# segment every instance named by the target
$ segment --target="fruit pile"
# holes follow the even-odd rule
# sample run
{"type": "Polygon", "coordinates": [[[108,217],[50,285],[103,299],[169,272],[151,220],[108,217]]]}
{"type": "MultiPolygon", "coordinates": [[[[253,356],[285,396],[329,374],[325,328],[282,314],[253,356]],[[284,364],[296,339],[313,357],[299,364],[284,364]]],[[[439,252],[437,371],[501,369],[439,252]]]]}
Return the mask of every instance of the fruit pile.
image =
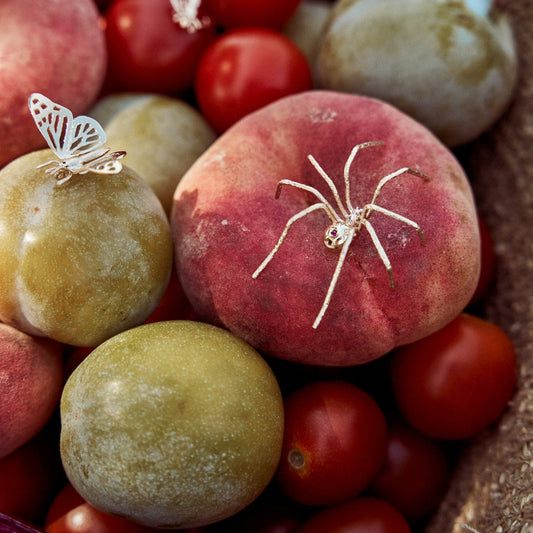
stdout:
{"type": "Polygon", "coordinates": [[[510,24],[497,5],[469,2],[336,0],[148,0],[8,0],[0,5],[2,68],[0,102],[0,531],[94,532],[99,531],[279,532],[298,533],[378,530],[397,533],[421,531],[443,497],[462,447],[499,420],[516,390],[516,353],[506,332],[482,317],[482,300],[490,289],[494,247],[459,159],[460,152],[495,123],[510,103],[517,78],[517,60],[510,24]]]}

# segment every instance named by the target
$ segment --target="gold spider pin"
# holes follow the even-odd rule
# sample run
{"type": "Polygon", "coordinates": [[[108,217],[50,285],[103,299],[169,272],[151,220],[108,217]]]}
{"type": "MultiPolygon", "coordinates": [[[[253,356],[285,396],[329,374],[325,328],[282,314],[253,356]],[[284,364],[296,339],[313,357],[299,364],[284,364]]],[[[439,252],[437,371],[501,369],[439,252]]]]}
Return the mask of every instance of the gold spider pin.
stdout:
{"type": "Polygon", "coordinates": [[[314,211],[323,209],[332,222],[325,231],[324,242],[325,246],[331,249],[342,249],[326,294],[323,304],[312,326],[315,330],[320,323],[328,307],[340,273],[352,241],[362,228],[366,228],[379,255],[387,271],[391,288],[394,288],[391,263],[369,219],[372,213],[376,212],[392,218],[414,228],[418,233],[422,244],[425,244],[425,238],[421,228],[417,223],[399,214],[375,204],[384,185],[391,180],[405,173],[409,173],[425,179],[430,179],[425,174],[411,168],[405,167],[395,171],[382,178],[377,185],[371,202],[361,207],[353,207],[350,197],[350,184],[349,173],[351,165],[357,153],[360,149],[384,144],[380,141],[362,143],[354,146],[344,166],[345,200],[345,206],[342,202],[336,186],[312,155],[308,155],[309,161],[327,184],[332,192],[339,211],[335,209],[317,189],[308,185],[286,179],[280,180],[276,191],[275,198],[279,198],[283,185],[289,185],[312,193],[319,201],[292,216],[288,221],[278,241],[272,250],[252,275],[255,280],[276,254],[286,237],[291,226],[298,220],[314,211]]]}

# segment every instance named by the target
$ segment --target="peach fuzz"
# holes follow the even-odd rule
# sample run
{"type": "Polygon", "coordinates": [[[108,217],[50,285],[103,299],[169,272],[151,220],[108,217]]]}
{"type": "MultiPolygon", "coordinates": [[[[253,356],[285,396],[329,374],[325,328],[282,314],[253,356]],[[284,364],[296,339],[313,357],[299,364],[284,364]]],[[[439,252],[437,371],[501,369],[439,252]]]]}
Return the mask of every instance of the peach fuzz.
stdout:
{"type": "Polygon", "coordinates": [[[8,325],[0,324],[0,395],[0,459],[13,452],[32,438],[42,429],[58,404],[63,384],[63,366],[61,344],[49,340],[35,338],[8,325]]]}
{"type": "Polygon", "coordinates": [[[480,239],[473,196],[467,177],[452,153],[428,129],[387,103],[366,97],[325,91],[314,91],[288,97],[247,116],[224,134],[198,159],[176,188],[171,222],[177,271],[183,287],[199,318],[226,328],[269,355],[303,363],[340,366],[357,365],[380,357],[395,347],[420,339],[445,325],[462,311],[475,290],[480,271],[480,239]],[[370,141],[380,141],[384,144],[359,150],[350,168],[351,204],[361,207],[371,201],[380,179],[406,166],[428,175],[429,179],[405,173],[385,184],[376,203],[419,224],[425,236],[425,246],[414,227],[374,211],[369,218],[391,263],[395,287],[390,286],[387,271],[365,227],[352,241],[329,306],[316,330],[312,326],[324,300],[340,253],[324,246],[324,232],[331,222],[323,210],[314,211],[294,223],[273,259],[255,280],[251,276],[276,244],[290,217],[318,201],[312,193],[285,185],[278,200],[273,197],[280,179],[294,180],[316,188],[337,208],[329,188],[306,157],[311,153],[334,182],[344,203],[343,168],[354,145],[370,141]]]}
{"type": "Polygon", "coordinates": [[[98,11],[93,0],[1,0],[0,5],[0,20],[2,24],[0,35],[0,135],[0,168],[22,154],[46,145],[28,110],[28,98],[32,92],[41,92],[54,101],[69,108],[76,117],[92,104],[99,92],[104,79],[107,57],[103,32],[100,25],[98,11]]]}

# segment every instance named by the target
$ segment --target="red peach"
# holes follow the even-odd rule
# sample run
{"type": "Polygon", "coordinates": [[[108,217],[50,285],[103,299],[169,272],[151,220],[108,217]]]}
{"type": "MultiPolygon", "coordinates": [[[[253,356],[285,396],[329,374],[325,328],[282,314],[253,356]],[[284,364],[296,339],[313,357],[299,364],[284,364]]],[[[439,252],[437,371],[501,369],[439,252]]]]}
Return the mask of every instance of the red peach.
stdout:
{"type": "Polygon", "coordinates": [[[99,22],[98,10],[93,0],[58,0],[51,2],[47,0],[3,0],[0,4],[0,18],[2,25],[0,36],[0,55],[2,59],[0,74],[0,167],[23,154],[46,145],[28,110],[28,98],[32,92],[41,92],[72,111],[75,117],[90,106],[98,94],[104,78],[107,57],[103,32],[99,22]]]}
{"type": "Polygon", "coordinates": [[[50,340],[34,338],[6,324],[0,324],[0,406],[0,458],[9,454],[35,436],[45,425],[59,401],[63,383],[63,373],[61,345],[50,340]]]}
{"type": "Polygon", "coordinates": [[[226,328],[267,354],[299,362],[322,365],[353,365],[376,359],[394,348],[430,334],[455,318],[467,304],[476,287],[480,266],[480,240],[473,196],[467,177],[452,153],[428,129],[390,105],[372,98],[326,91],[312,91],[282,99],[244,118],[216,141],[189,170],[176,189],[171,221],[177,271],[184,289],[199,318],[226,328]],[[321,200],[310,192],[285,184],[278,200],[273,197],[280,179],[292,180],[321,191],[335,210],[340,211],[326,182],[306,157],[311,153],[337,186],[341,201],[345,204],[343,170],[353,146],[369,141],[383,141],[382,145],[361,148],[350,167],[351,200],[354,207],[371,203],[380,179],[407,166],[429,177],[404,173],[385,183],[376,204],[418,223],[425,238],[425,245],[413,226],[376,211],[371,214],[370,221],[390,261],[394,288],[390,285],[387,270],[365,226],[352,241],[327,311],[316,329],[312,327],[324,301],[341,252],[324,247],[324,231],[331,223],[324,210],[318,209],[294,222],[276,254],[255,280],[252,275],[274,247],[291,217],[321,200]]]}

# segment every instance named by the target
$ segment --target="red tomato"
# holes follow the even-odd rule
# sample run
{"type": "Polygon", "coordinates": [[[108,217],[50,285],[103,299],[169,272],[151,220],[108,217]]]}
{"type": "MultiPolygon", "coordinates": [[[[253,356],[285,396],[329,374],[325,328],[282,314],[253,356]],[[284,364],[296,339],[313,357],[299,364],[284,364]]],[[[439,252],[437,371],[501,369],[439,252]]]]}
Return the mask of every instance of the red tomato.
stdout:
{"type": "Polygon", "coordinates": [[[485,221],[480,217],[478,217],[478,221],[481,240],[481,268],[480,275],[476,289],[470,303],[475,303],[479,301],[485,296],[488,291],[488,287],[493,279],[495,257],[494,244],[488,227],[485,221]]]}
{"type": "Polygon", "coordinates": [[[310,68],[306,58],[296,45],[283,35],[272,30],[261,28],[242,28],[225,33],[209,46],[199,63],[195,81],[195,91],[198,104],[204,116],[216,131],[222,132],[242,117],[282,97],[313,88],[310,68]]]}
{"type": "Polygon", "coordinates": [[[0,512],[14,517],[32,522],[41,519],[63,480],[63,473],[57,444],[58,440],[58,429],[50,422],[36,437],[4,458],[0,459],[0,512]]]}
{"type": "Polygon", "coordinates": [[[280,464],[276,476],[281,490],[294,501],[309,505],[324,505],[340,501],[357,495],[371,483],[384,461],[387,429],[384,415],[374,400],[362,390],[348,382],[331,380],[308,384],[292,392],[285,400],[285,427],[284,440],[280,464]]]}
{"type": "Polygon", "coordinates": [[[432,437],[443,439],[464,439],[474,436],[499,418],[513,394],[517,380],[516,357],[512,342],[501,328],[482,319],[466,314],[462,314],[445,327],[424,339],[398,349],[392,356],[391,373],[394,394],[401,411],[409,423],[420,431],[432,437]]]}
{"type": "Polygon", "coordinates": [[[194,318],[194,313],[191,305],[188,300],[180,283],[177,274],[173,271],[166,290],[159,304],[145,322],[148,323],[169,320],[185,320],[194,318]]]}
{"type": "Polygon", "coordinates": [[[104,513],[94,508],[83,499],[69,483],[57,496],[50,507],[46,520],[45,531],[49,533],[147,533],[154,533],[159,530],[142,526],[122,518],[104,513]]]}
{"type": "Polygon", "coordinates": [[[404,517],[410,521],[416,521],[428,515],[437,505],[441,501],[448,484],[451,468],[449,456],[442,443],[425,436],[403,423],[393,423],[389,429],[386,457],[383,467],[371,486],[372,493],[382,500],[389,503],[401,512],[404,517]]]}
{"type": "Polygon", "coordinates": [[[202,4],[206,12],[216,23],[225,28],[233,28],[243,26],[256,26],[267,27],[280,30],[296,10],[302,0],[203,0],[202,4]]]}
{"type": "Polygon", "coordinates": [[[319,512],[307,521],[298,533],[411,533],[411,529],[403,516],[394,508],[390,505],[377,499],[368,497],[363,497],[350,501],[334,505],[319,512]]]}
{"type": "Polygon", "coordinates": [[[172,20],[173,11],[169,0],[114,0],[107,12],[105,22],[108,53],[108,75],[119,89],[126,90],[156,92],[171,94],[184,92],[193,87],[194,73],[198,62],[205,49],[214,38],[216,34],[214,27],[210,26],[193,33],[189,33],[172,20]]]}

